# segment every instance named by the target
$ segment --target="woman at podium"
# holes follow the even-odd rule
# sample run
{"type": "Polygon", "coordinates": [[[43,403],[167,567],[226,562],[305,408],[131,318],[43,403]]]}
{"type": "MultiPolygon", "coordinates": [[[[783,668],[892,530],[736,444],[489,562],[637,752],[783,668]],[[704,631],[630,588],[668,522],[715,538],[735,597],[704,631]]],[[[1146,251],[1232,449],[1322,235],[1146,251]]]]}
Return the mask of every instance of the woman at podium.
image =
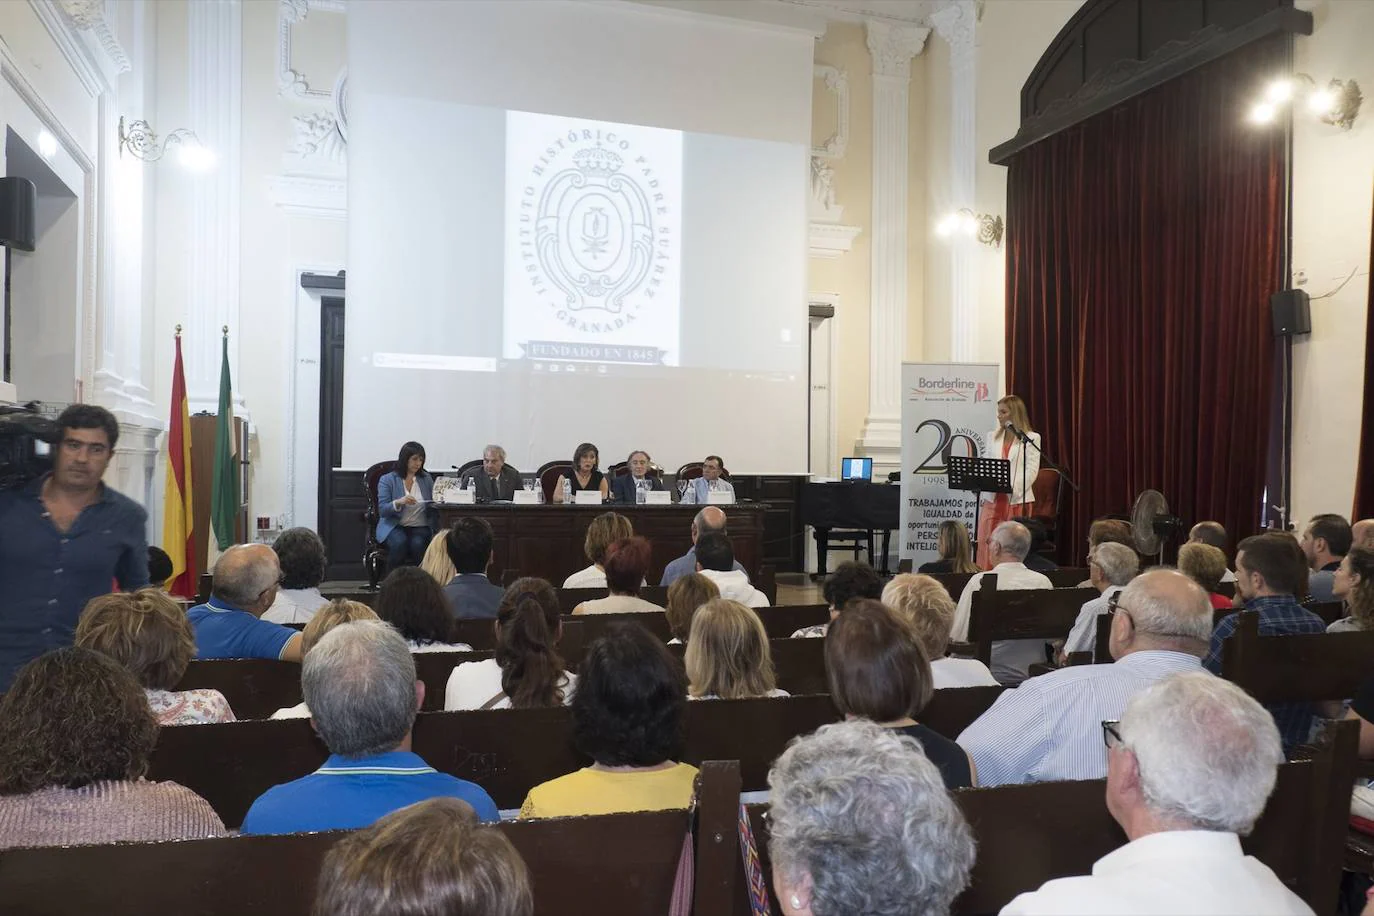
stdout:
{"type": "Polygon", "coordinates": [[[1030,516],[1033,503],[1032,487],[1039,469],[1041,436],[1031,430],[1026,406],[1019,396],[1008,395],[997,402],[998,428],[987,435],[984,457],[1009,461],[1012,493],[997,493],[982,504],[977,536],[977,561],[980,568],[987,570],[992,568],[988,555],[988,543],[995,526],[1018,516],[1030,516]],[[1026,438],[1032,443],[1028,448],[1026,438]]]}

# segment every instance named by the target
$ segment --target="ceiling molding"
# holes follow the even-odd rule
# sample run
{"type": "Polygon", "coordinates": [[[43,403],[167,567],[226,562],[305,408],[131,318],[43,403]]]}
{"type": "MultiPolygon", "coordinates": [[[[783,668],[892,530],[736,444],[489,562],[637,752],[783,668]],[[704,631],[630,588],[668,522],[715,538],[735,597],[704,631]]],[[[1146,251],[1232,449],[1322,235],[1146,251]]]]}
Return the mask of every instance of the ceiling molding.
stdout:
{"type": "Polygon", "coordinates": [[[765,0],[769,2],[784,5],[805,7],[819,11],[829,20],[856,23],[874,20],[897,24],[927,26],[931,15],[952,4],[955,0],[765,0]]]}

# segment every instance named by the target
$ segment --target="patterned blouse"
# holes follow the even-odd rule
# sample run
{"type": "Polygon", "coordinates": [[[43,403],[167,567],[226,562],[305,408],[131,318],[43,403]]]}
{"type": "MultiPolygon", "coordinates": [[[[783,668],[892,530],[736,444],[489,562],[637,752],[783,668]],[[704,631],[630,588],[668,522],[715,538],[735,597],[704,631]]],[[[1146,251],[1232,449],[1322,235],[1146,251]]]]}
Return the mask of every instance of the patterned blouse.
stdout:
{"type": "Polygon", "coordinates": [[[218,690],[199,688],[185,691],[171,691],[152,689],[145,690],[152,711],[160,726],[207,724],[236,721],[236,717],[224,696],[218,690]]]}

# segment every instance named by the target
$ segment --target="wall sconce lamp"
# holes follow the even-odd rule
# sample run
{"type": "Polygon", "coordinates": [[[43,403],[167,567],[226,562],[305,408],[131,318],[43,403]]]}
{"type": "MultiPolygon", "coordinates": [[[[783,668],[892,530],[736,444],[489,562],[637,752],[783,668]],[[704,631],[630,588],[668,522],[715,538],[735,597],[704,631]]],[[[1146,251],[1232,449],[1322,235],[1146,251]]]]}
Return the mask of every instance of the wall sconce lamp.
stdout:
{"type": "Polygon", "coordinates": [[[1358,115],[1363,99],[1358,83],[1354,79],[1346,80],[1332,79],[1324,86],[1319,85],[1313,77],[1304,73],[1296,73],[1292,77],[1275,80],[1266,88],[1263,99],[1253,104],[1249,114],[1250,122],[1257,124],[1273,123],[1283,105],[1302,103],[1308,113],[1325,123],[1347,130],[1351,129],[1358,115]]]}
{"type": "Polygon", "coordinates": [[[942,237],[948,237],[959,234],[974,238],[982,244],[1000,248],[1004,232],[1004,224],[1001,217],[985,214],[976,214],[968,208],[962,208],[945,216],[936,224],[936,231],[942,237]]]}
{"type": "Polygon", "coordinates": [[[121,116],[119,124],[119,152],[121,157],[126,149],[133,157],[145,162],[156,162],[162,159],[171,147],[177,147],[179,163],[190,170],[201,171],[213,166],[216,158],[214,152],[203,145],[195,133],[188,128],[181,128],[173,131],[159,141],[158,135],[153,131],[147,121],[142,119],[128,122],[121,116]]]}

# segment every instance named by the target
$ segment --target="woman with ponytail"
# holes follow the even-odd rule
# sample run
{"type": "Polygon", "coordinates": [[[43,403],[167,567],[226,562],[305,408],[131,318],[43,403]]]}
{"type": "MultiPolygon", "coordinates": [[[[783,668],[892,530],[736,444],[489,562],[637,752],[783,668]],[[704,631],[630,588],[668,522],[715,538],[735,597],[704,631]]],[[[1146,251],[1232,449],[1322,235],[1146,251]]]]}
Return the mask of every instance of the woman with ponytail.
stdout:
{"type": "Polygon", "coordinates": [[[447,681],[444,709],[449,710],[553,707],[570,703],[575,687],[576,676],[566,670],[556,647],[562,632],[557,595],[548,581],[526,576],[508,587],[499,606],[495,623],[497,644],[494,659],[459,664],[447,681]]]}

